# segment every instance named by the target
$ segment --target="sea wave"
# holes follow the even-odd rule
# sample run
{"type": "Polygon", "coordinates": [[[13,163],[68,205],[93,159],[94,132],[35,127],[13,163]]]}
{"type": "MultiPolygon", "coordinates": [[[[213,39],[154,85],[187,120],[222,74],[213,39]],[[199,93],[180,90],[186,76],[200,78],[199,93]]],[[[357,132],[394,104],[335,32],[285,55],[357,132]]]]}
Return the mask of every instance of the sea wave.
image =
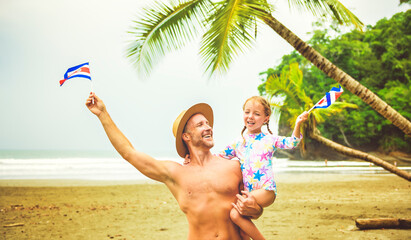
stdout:
{"type": "MultiPolygon", "coordinates": [[[[6,158],[0,160],[0,179],[69,179],[92,180],[146,180],[147,178],[126,161],[120,158],[48,158],[22,159],[6,158]]],[[[352,161],[297,161],[281,158],[277,159],[273,159],[273,169],[276,174],[287,173],[321,173],[356,174],[389,173],[385,170],[368,162],[352,161]]],[[[400,168],[411,172],[411,167],[402,167],[400,168]]],[[[170,159],[181,164],[182,159],[170,159]]]]}

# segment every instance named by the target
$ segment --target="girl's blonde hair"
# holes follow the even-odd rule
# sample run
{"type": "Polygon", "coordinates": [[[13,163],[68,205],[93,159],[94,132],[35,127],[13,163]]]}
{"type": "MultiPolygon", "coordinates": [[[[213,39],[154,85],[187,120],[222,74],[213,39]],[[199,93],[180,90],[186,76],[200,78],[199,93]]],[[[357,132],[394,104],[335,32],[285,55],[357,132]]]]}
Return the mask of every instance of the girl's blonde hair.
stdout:
{"type": "MultiPolygon", "coordinates": [[[[248,101],[255,101],[259,103],[263,106],[265,115],[269,117],[271,116],[272,112],[271,107],[268,101],[264,98],[260,96],[253,96],[246,100],[243,106],[243,112],[248,101]]],[[[245,144],[245,140],[243,134],[246,129],[247,129],[245,125],[242,131],[241,130],[241,135],[243,138],[245,144]]],[[[269,127],[269,120],[265,123],[270,134],[272,134],[272,133],[269,127]]]]}

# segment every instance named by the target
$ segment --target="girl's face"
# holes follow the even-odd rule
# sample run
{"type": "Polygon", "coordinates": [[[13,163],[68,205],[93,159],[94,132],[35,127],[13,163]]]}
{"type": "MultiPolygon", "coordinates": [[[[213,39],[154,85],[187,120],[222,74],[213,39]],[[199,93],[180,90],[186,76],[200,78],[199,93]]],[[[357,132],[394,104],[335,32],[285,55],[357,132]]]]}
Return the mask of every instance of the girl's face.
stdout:
{"type": "Polygon", "coordinates": [[[244,109],[244,116],[243,114],[244,123],[247,129],[249,134],[257,134],[261,132],[261,128],[269,119],[269,117],[265,115],[264,107],[257,101],[250,100],[245,104],[244,109]]]}

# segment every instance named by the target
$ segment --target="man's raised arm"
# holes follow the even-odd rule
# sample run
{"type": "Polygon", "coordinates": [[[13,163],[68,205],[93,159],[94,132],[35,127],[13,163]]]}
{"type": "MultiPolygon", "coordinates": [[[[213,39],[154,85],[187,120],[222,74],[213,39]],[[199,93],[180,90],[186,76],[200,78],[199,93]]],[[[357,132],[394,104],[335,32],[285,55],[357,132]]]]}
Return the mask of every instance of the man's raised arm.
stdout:
{"type": "Polygon", "coordinates": [[[156,160],[150,156],[144,153],[136,151],[130,142],[115,124],[108,113],[105,105],[101,99],[94,94],[96,93],[91,93],[86,101],[86,105],[89,110],[98,117],[110,141],[119,154],[126,160],[130,163],[142,173],[146,176],[156,181],[165,182],[171,179],[169,168],[178,163],[174,163],[156,160]]]}

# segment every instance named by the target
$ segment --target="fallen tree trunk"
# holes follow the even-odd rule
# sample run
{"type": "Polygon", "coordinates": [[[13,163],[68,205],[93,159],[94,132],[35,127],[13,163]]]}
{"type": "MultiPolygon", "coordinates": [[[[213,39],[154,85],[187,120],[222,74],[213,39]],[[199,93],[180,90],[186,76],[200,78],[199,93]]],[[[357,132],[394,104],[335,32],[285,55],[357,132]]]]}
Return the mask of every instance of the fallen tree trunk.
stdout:
{"type": "Polygon", "coordinates": [[[347,147],[332,141],[328,139],[321,136],[313,131],[308,131],[311,138],[345,155],[371,162],[407,180],[411,182],[411,173],[400,169],[393,165],[379,158],[364,152],[347,147]]]}
{"type": "Polygon", "coordinates": [[[376,218],[372,219],[357,219],[355,220],[356,226],[360,229],[380,229],[384,228],[386,229],[391,228],[389,229],[396,228],[407,229],[411,229],[411,219],[407,219],[389,218],[376,218]]]}
{"type": "Polygon", "coordinates": [[[24,226],[24,223],[11,223],[13,224],[8,224],[2,226],[4,227],[13,227],[24,226]]]}

